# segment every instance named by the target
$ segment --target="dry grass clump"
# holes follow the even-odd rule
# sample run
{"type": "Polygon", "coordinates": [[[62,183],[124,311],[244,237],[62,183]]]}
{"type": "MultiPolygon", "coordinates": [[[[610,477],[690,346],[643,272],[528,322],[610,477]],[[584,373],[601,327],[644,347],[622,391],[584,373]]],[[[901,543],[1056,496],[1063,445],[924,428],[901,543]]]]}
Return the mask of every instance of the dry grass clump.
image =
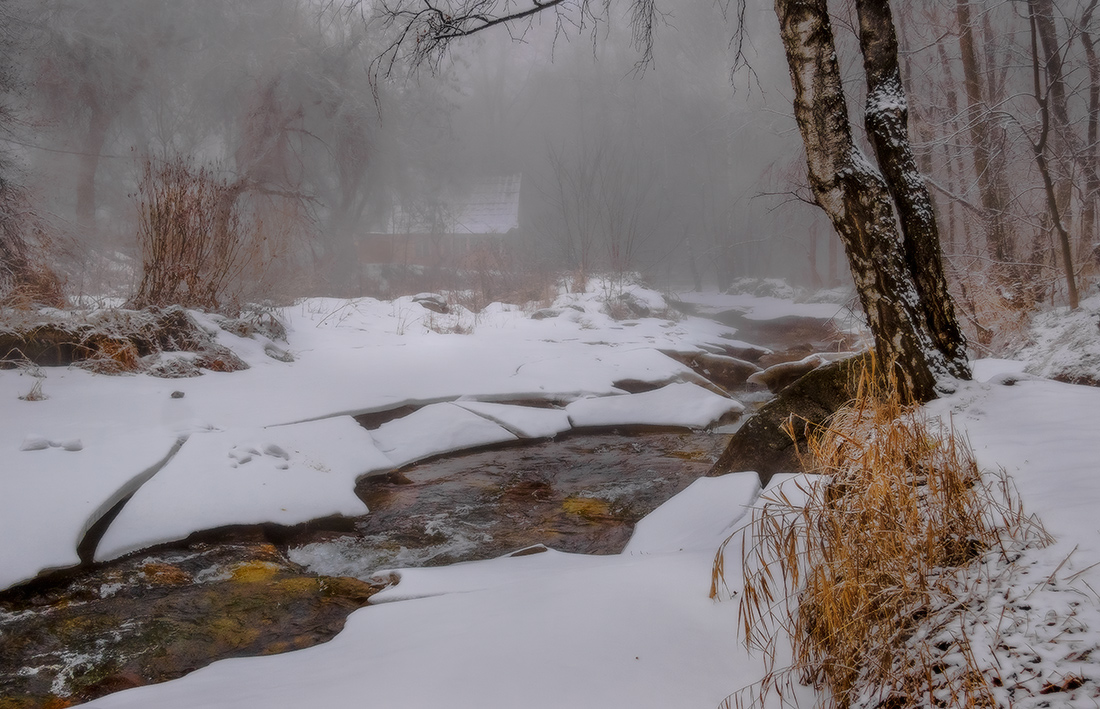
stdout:
{"type": "MultiPolygon", "coordinates": [[[[943,668],[936,665],[939,652],[924,652],[909,642],[921,621],[952,606],[965,591],[959,584],[959,569],[990,553],[1004,554],[1012,540],[1025,537],[1036,523],[1025,517],[1006,480],[983,477],[965,443],[953,429],[929,425],[918,407],[903,404],[891,386],[875,386],[873,373],[863,374],[855,401],[834,415],[802,451],[806,470],[825,476],[805,489],[806,504],[793,502],[781,493],[755,513],[743,547],[745,582],[739,610],[747,644],[769,658],[769,672],[763,683],[727,700],[736,705],[758,702],[773,691],[783,696],[794,678],[822,689],[828,706],[846,708],[855,704],[875,706],[915,706],[942,682],[943,668]],[[790,637],[793,654],[792,666],[777,670],[777,630],[790,637]]],[[[973,680],[951,689],[956,701],[943,706],[989,706],[993,697],[980,671],[952,674],[973,680]]]]}

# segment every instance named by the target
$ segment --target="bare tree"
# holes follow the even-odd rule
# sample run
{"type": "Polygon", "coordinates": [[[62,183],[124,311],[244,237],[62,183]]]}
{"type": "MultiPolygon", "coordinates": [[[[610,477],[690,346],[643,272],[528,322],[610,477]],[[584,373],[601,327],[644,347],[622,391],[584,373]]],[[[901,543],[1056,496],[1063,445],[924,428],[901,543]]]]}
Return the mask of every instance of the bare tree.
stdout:
{"type": "Polygon", "coordinates": [[[1050,53],[1046,55],[1045,71],[1041,72],[1040,65],[1038,38],[1051,31],[1052,27],[1043,28],[1045,22],[1052,24],[1049,15],[1043,18],[1049,7],[1041,7],[1044,3],[1031,0],[1029,4],[1029,16],[1031,31],[1032,64],[1034,97],[1039,107],[1040,125],[1038,136],[1034,139],[1029,137],[1037,166],[1041,174],[1049,217],[1058,236],[1070,308],[1076,309],[1079,303],[1069,234],[1063,216],[1070,197],[1068,189],[1064,190],[1061,199],[1048,160],[1048,152],[1053,122],[1068,131],[1068,113],[1065,106],[1064,82],[1062,81],[1060,60],[1052,61],[1050,53]],[[1044,73],[1046,78],[1045,87],[1041,77],[1044,73]]]}
{"type": "Polygon", "coordinates": [[[598,189],[601,166],[604,158],[603,146],[583,146],[569,154],[564,147],[549,146],[548,159],[552,174],[549,186],[542,189],[552,210],[542,223],[542,229],[559,248],[567,267],[578,273],[578,279],[582,284],[594,268],[599,238],[600,207],[598,189]]]}
{"type": "Polygon", "coordinates": [[[44,259],[44,235],[39,221],[30,207],[16,162],[7,149],[7,143],[14,140],[20,123],[18,103],[22,93],[17,62],[26,52],[25,43],[29,35],[40,27],[27,3],[9,0],[0,0],[0,255],[0,299],[18,298],[22,300],[60,306],[64,303],[60,279],[44,259]]]}
{"type": "MultiPolygon", "coordinates": [[[[959,43],[962,59],[965,92],[967,99],[967,117],[973,148],[973,158],[985,224],[987,248],[991,257],[1002,264],[1015,262],[1014,236],[1008,221],[1009,190],[1003,160],[1004,155],[996,146],[998,129],[990,107],[998,99],[995,83],[983,81],[985,74],[979,60],[975,24],[971,14],[971,0],[957,0],[956,15],[959,27],[959,43]]],[[[992,48],[986,43],[987,52],[992,48]]]]}
{"type": "Polygon", "coordinates": [[[1086,190],[1082,215],[1082,224],[1081,237],[1089,258],[1096,258],[1095,250],[1097,245],[1096,225],[1097,219],[1097,202],[1100,197],[1100,167],[1097,157],[1100,122],[1100,63],[1095,46],[1091,26],[1098,0],[1091,0],[1082,13],[1080,24],[1080,38],[1086,57],[1089,79],[1088,116],[1084,158],[1087,165],[1086,176],[1086,190]]]}
{"type": "Polygon", "coordinates": [[[63,0],[51,3],[46,51],[41,54],[37,83],[54,122],[71,125],[82,136],[71,148],[79,162],[75,173],[76,217],[81,226],[94,229],[97,205],[97,172],[111,132],[126,111],[132,110],[135,99],[148,85],[154,49],[167,40],[159,28],[154,25],[151,8],[133,0],[111,0],[93,5],[63,0]]]}

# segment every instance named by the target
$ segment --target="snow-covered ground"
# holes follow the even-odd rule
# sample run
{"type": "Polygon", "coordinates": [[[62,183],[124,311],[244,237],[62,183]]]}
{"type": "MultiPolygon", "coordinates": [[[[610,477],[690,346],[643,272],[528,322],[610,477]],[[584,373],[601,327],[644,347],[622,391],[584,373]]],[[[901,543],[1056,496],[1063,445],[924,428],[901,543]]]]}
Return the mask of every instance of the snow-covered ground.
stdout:
{"type": "MultiPolygon", "coordinates": [[[[187,536],[190,532],[236,523],[272,522],[289,525],[324,516],[367,512],[353,492],[355,478],[435,455],[518,438],[548,437],[574,426],[656,424],[704,427],[743,407],[740,403],[696,386],[697,374],[658,350],[698,351],[719,349],[731,342],[732,329],[702,318],[651,317],[619,322],[605,314],[601,288],[588,294],[564,295],[553,305],[558,316],[536,319],[519,307],[495,303],[476,315],[456,305],[449,314],[433,313],[407,297],[393,301],[310,299],[284,310],[289,342],[240,337],[221,330],[213,319],[196,314],[201,324],[250,365],[249,370],[181,379],[99,375],[77,368],[45,368],[43,380],[20,370],[0,370],[0,448],[4,453],[0,523],[0,589],[31,578],[43,570],[77,564],[77,544],[95,521],[127,495],[136,493],[107,531],[95,558],[108,559],[137,548],[187,536]],[[347,416],[410,405],[429,405],[367,433],[347,416]],[[497,404],[531,399],[576,405],[577,411],[497,404]],[[635,396],[616,387],[623,380],[665,388],[635,396]],[[21,401],[37,381],[46,400],[21,401]],[[295,360],[287,363],[267,354],[288,350],[295,360]]],[[[638,298],[657,311],[665,308],[659,293],[634,287],[638,298]]]]}
{"type": "MultiPolygon", "coordinates": [[[[218,335],[253,366],[248,371],[182,380],[96,376],[80,370],[49,371],[42,387],[47,401],[20,401],[33,382],[16,371],[0,371],[0,449],[5,450],[0,511],[0,587],[30,577],[42,568],[74,563],[80,533],[98,513],[135,488],[148,517],[119,518],[100,547],[103,556],[225,522],[226,506],[205,501],[241,498],[241,516],[282,521],[281,514],[352,513],[346,487],[355,476],[460,447],[519,437],[546,436],[570,426],[635,422],[703,425],[740,406],[692,385],[693,373],[656,350],[703,351],[729,342],[730,329],[701,318],[611,320],[594,297],[570,296],[553,306],[558,315],[537,320],[515,307],[495,305],[478,314],[440,316],[410,302],[311,300],[289,309],[291,364],[265,356],[262,342],[218,335]],[[371,431],[352,431],[345,415],[455,399],[371,431]],[[631,397],[614,386],[625,379],[672,386],[631,397]],[[304,499],[289,477],[296,471],[321,481],[304,499]],[[569,404],[562,410],[499,404],[531,398],[569,404]],[[271,493],[242,504],[250,485],[269,485],[271,493]],[[208,465],[188,486],[185,467],[208,465]],[[318,436],[293,437],[315,424],[318,436]],[[472,334],[441,334],[437,331],[472,329],[472,334]]],[[[276,656],[223,660],[179,680],[118,693],[90,703],[102,707],[468,706],[485,707],[715,707],[728,695],[759,680],[764,664],[741,646],[736,595],[741,572],[728,558],[722,598],[709,599],[711,567],[718,544],[737,529],[760,494],[754,473],[700,480],[641,522],[623,554],[597,557],[548,551],[438,568],[396,570],[399,581],[349,617],[345,630],[327,644],[276,656]]],[[[1056,543],[1027,552],[996,592],[1004,601],[974,613],[968,631],[1014,649],[997,656],[1008,696],[1019,706],[1096,706],[1091,694],[1100,681],[1100,498],[1100,390],[1023,375],[1019,361],[979,362],[977,380],[928,408],[966,432],[982,466],[1002,466],[1012,475],[1028,512],[1039,514],[1056,543]],[[1060,683],[1076,688],[1040,695],[1060,683]]],[[[809,313],[790,302],[772,307],[772,317],[809,313]]]]}

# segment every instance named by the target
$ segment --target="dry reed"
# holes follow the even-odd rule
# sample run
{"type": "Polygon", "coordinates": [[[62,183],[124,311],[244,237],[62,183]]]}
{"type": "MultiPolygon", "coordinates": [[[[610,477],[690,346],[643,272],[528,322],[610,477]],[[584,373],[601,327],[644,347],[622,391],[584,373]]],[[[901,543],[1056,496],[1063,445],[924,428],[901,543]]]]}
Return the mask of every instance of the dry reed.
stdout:
{"type": "MultiPolygon", "coordinates": [[[[918,626],[934,617],[941,623],[945,609],[960,606],[959,570],[987,555],[1006,552],[1006,543],[1035,532],[1038,523],[1025,516],[1006,477],[981,474],[967,445],[952,428],[930,425],[920,408],[902,403],[891,384],[877,384],[873,371],[861,375],[855,400],[828,420],[801,453],[806,470],[823,476],[801,490],[807,501],[792,501],[781,492],[756,509],[743,543],[744,582],[739,617],[748,647],[762,652],[769,667],[763,682],[728,698],[727,705],[761,704],[768,694],[786,699],[794,680],[820,688],[826,706],[913,706],[944,683],[935,650],[910,643],[918,626]],[[776,668],[781,636],[789,637],[793,660],[789,667],[776,668]]],[[[993,700],[984,675],[977,669],[951,675],[964,679],[949,688],[953,706],[990,706],[993,700]]],[[[715,589],[721,577],[723,547],[715,567],[715,589]]]]}

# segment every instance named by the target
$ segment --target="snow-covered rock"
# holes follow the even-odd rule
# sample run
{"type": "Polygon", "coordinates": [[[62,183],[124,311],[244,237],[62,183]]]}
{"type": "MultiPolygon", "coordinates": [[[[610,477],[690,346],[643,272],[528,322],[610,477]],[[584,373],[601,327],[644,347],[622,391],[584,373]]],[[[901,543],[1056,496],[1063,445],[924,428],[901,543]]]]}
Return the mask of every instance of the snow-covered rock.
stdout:
{"type": "Polygon", "coordinates": [[[486,418],[502,426],[517,436],[524,438],[551,438],[571,428],[568,412],[562,409],[500,404],[480,401],[459,400],[453,403],[461,407],[486,418]]]}
{"type": "Polygon", "coordinates": [[[441,403],[427,406],[409,415],[382,425],[370,433],[379,449],[391,460],[394,467],[399,467],[415,461],[450,452],[488,445],[517,440],[517,436],[485,417],[452,403],[441,403]]]}
{"type": "Polygon", "coordinates": [[[569,404],[566,409],[574,427],[604,427],[634,425],[677,426],[689,428],[705,428],[718,422],[723,416],[742,412],[745,408],[739,401],[724,397],[691,383],[674,383],[653,391],[636,394],[582,399],[569,404]]]}
{"type": "Polygon", "coordinates": [[[695,551],[713,551],[734,531],[760,493],[759,476],[754,472],[742,472],[716,477],[704,477],[695,481],[683,491],[664,503],[638,523],[632,536],[622,553],[626,555],[695,551]]]}

